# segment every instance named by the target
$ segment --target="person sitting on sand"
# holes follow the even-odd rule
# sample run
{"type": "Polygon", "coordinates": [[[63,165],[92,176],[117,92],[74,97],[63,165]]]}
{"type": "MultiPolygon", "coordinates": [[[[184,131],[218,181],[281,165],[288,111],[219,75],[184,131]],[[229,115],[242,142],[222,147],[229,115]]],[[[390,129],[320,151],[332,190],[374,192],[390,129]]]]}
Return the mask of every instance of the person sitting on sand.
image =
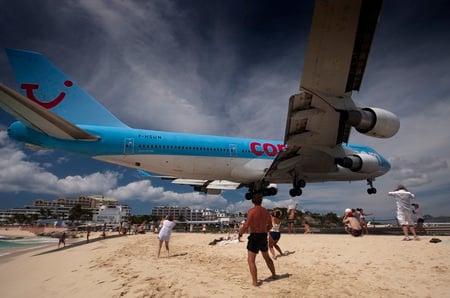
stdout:
{"type": "Polygon", "coordinates": [[[141,234],[145,234],[145,229],[144,229],[146,222],[147,221],[145,221],[140,224],[142,225],[139,225],[137,229],[137,233],[141,234]]]}
{"type": "Polygon", "coordinates": [[[351,235],[355,237],[363,236],[362,235],[362,228],[359,221],[354,217],[353,216],[351,209],[346,209],[345,212],[346,213],[344,217],[342,222],[345,223],[347,223],[349,225],[346,229],[347,232],[351,235]]]}

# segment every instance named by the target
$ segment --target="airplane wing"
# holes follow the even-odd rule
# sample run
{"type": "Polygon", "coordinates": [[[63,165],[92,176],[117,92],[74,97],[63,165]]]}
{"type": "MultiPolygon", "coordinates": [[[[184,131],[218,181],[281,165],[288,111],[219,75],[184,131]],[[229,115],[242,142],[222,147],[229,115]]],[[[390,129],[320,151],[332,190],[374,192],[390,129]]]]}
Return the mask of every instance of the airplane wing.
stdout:
{"type": "Polygon", "coordinates": [[[92,135],[60,117],[5,85],[0,83],[0,107],[27,126],[32,129],[53,137],[68,140],[82,140],[91,141],[98,140],[97,136],[92,135]]]}
{"type": "Polygon", "coordinates": [[[241,187],[241,183],[234,182],[225,180],[209,180],[191,179],[187,179],[177,178],[173,176],[161,176],[152,174],[142,170],[138,170],[139,174],[145,177],[154,178],[160,178],[164,180],[172,180],[172,183],[177,184],[193,186],[196,191],[204,192],[208,194],[220,194],[222,190],[234,190],[241,187]]]}
{"type": "Polygon", "coordinates": [[[348,113],[341,112],[357,109],[360,105],[352,100],[351,96],[352,90],[359,90],[367,61],[371,44],[382,5],[382,0],[322,0],[316,1],[300,86],[301,93],[294,95],[290,98],[285,133],[286,150],[280,153],[266,173],[267,180],[289,182],[296,173],[309,173],[331,172],[336,169],[335,156],[340,154],[339,149],[336,145],[348,142],[351,126],[347,121],[348,113]]]}
{"type": "Polygon", "coordinates": [[[208,180],[186,179],[175,179],[171,182],[173,183],[193,186],[195,190],[207,193],[208,194],[220,194],[222,190],[234,190],[240,187],[242,184],[225,180],[208,180]]]}

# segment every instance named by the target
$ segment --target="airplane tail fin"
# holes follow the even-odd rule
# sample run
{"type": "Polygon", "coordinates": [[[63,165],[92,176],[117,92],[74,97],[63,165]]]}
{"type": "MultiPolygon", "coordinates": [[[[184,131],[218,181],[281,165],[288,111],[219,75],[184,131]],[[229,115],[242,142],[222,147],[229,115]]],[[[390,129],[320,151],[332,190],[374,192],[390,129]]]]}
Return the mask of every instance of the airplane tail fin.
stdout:
{"type": "Polygon", "coordinates": [[[7,54],[21,92],[26,97],[70,122],[79,125],[97,125],[119,127],[128,127],[122,122],[60,70],[42,54],[36,52],[14,49],[6,49],[7,54]]]}

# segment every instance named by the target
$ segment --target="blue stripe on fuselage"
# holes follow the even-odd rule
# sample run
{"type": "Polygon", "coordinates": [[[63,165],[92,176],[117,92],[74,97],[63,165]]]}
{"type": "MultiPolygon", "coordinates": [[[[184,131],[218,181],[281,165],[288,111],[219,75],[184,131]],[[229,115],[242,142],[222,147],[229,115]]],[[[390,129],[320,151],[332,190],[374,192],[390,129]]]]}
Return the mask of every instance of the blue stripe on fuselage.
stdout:
{"type": "MultiPolygon", "coordinates": [[[[10,136],[17,140],[52,149],[58,149],[79,154],[91,156],[131,154],[145,154],[198,156],[240,158],[263,159],[274,159],[278,152],[284,148],[283,142],[272,140],[252,139],[205,135],[157,131],[127,128],[80,125],[80,128],[90,133],[102,137],[97,141],[62,140],[46,136],[24,126],[21,122],[17,121],[12,124],[9,129],[10,136]]],[[[374,155],[378,159],[380,167],[389,169],[390,165],[388,161],[370,147],[357,144],[346,144],[345,146],[356,153],[364,153],[374,155]]]]}
{"type": "Polygon", "coordinates": [[[149,154],[172,155],[249,158],[273,159],[283,145],[281,141],[238,138],[206,135],[167,132],[127,128],[79,125],[80,128],[94,135],[102,137],[97,141],[62,140],[46,136],[26,127],[20,122],[14,122],[9,129],[10,136],[17,140],[53,149],[58,149],[90,156],[126,154],[149,154]]]}

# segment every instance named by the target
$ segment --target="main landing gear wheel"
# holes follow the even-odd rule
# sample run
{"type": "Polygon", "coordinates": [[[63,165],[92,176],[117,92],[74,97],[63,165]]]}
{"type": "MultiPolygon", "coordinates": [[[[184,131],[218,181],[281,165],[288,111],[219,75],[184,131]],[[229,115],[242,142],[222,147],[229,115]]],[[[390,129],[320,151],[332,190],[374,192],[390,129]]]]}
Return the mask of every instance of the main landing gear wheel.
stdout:
{"type": "Polygon", "coordinates": [[[294,187],[291,189],[290,189],[289,193],[291,197],[301,196],[302,194],[302,188],[304,188],[306,184],[306,182],[302,179],[301,179],[294,183],[294,187]]]}
{"type": "Polygon", "coordinates": [[[376,194],[377,190],[374,186],[373,188],[373,183],[374,179],[369,179],[371,178],[367,179],[367,185],[371,186],[367,189],[367,192],[369,195],[374,194],[376,194]]]}
{"type": "Polygon", "coordinates": [[[278,190],[276,187],[267,187],[269,188],[265,188],[260,191],[253,191],[249,190],[245,195],[245,199],[247,200],[251,200],[255,194],[259,193],[262,194],[263,197],[269,196],[273,196],[277,194],[278,190]]]}
{"type": "Polygon", "coordinates": [[[289,193],[291,197],[301,196],[302,194],[302,190],[301,188],[297,189],[293,188],[289,190],[289,193]]]}
{"type": "Polygon", "coordinates": [[[372,187],[373,188],[368,188],[367,191],[368,194],[376,194],[377,190],[376,188],[372,187]]]}

